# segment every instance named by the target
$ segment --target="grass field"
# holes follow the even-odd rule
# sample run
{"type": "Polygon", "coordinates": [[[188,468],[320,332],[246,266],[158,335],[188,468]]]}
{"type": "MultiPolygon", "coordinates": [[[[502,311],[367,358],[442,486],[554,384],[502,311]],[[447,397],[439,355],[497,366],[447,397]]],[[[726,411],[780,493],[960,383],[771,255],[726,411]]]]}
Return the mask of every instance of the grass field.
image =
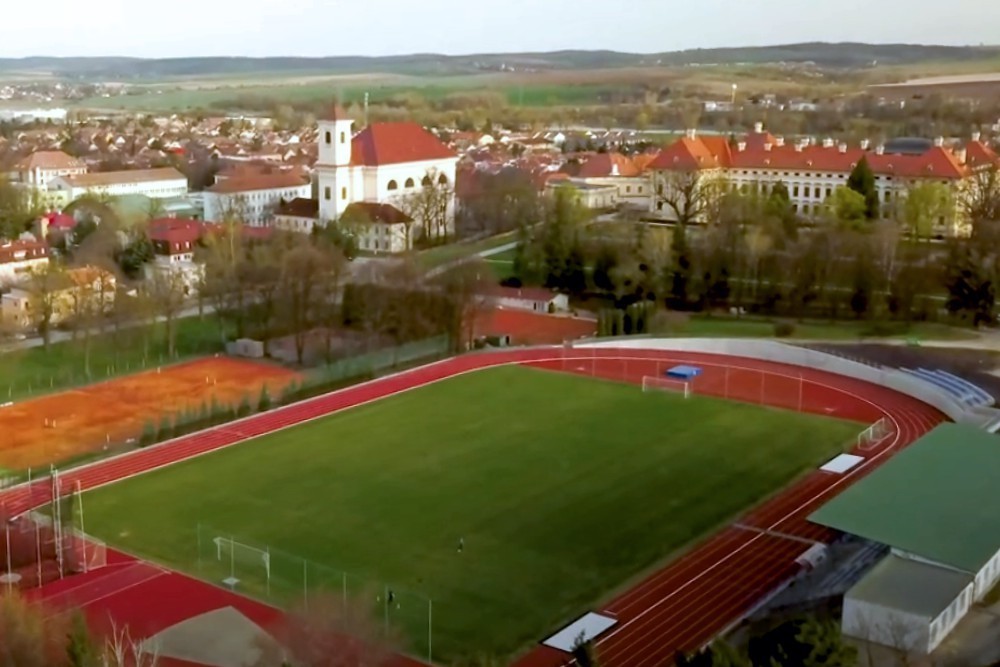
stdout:
{"type": "MultiPolygon", "coordinates": [[[[609,592],[839,450],[858,430],[857,424],[709,399],[641,392],[637,387],[520,368],[502,368],[454,378],[87,494],[87,530],[117,545],[196,573],[199,567],[198,522],[216,527],[200,541],[220,535],[289,552],[415,593],[416,614],[403,615],[414,652],[424,655],[427,629],[422,595],[433,599],[434,658],[443,659],[484,651],[505,656],[530,644],[609,592]]],[[[214,560],[216,549],[201,547],[201,560],[214,560]]],[[[339,596],[340,577],[328,577],[339,596]]]]}

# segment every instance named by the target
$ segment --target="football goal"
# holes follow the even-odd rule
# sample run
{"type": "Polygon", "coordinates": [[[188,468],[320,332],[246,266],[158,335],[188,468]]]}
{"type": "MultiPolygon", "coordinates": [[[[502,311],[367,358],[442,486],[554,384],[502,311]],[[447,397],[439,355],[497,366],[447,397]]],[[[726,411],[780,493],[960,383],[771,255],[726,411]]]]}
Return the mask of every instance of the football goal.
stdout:
{"type": "Polygon", "coordinates": [[[869,450],[874,448],[879,444],[890,436],[894,434],[892,423],[887,418],[883,417],[860,433],[857,438],[857,445],[860,450],[869,450]]]}
{"type": "Polygon", "coordinates": [[[642,379],[642,392],[657,391],[662,391],[682,394],[685,398],[689,398],[693,392],[690,381],[665,378],[653,376],[644,376],[642,379]]]}
{"type": "Polygon", "coordinates": [[[229,577],[222,581],[232,588],[240,581],[238,574],[242,571],[246,571],[248,576],[259,578],[262,573],[267,587],[270,588],[271,569],[270,554],[268,550],[255,547],[238,542],[228,537],[217,536],[212,540],[216,547],[217,558],[221,566],[228,568],[229,577]]]}

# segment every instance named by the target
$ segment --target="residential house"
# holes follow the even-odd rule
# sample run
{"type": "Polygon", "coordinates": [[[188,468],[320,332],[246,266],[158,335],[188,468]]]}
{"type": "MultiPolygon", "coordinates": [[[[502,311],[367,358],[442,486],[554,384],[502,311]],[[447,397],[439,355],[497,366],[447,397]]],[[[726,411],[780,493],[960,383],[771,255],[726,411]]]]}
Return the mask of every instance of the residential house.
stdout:
{"type": "Polygon", "coordinates": [[[188,219],[165,218],[150,221],[148,235],[153,247],[154,260],[146,266],[147,279],[166,276],[176,277],[183,288],[185,296],[196,293],[204,278],[204,263],[195,260],[195,252],[206,230],[200,221],[188,219]]]}
{"type": "Polygon", "coordinates": [[[34,152],[16,164],[9,177],[12,182],[30,190],[38,197],[43,207],[50,210],[61,209],[72,200],[53,186],[54,182],[61,177],[81,176],[86,174],[88,169],[84,162],[61,151],[43,151],[34,152]]]}
{"type": "MultiPolygon", "coordinates": [[[[45,297],[51,305],[50,326],[55,326],[71,321],[81,313],[86,313],[90,316],[106,313],[113,307],[116,293],[116,280],[114,274],[91,265],[67,270],[54,276],[45,297]]],[[[32,329],[38,325],[38,303],[42,297],[32,284],[33,278],[25,276],[20,284],[0,297],[0,320],[5,326],[25,330],[32,329]]]]}
{"type": "Polygon", "coordinates": [[[558,293],[542,288],[526,288],[498,287],[492,289],[489,295],[489,299],[495,307],[508,308],[543,313],[561,312],[569,310],[568,295],[558,293]]]}
{"type": "Polygon", "coordinates": [[[0,286],[17,283],[32,271],[37,270],[47,265],[49,261],[49,248],[45,242],[19,240],[0,244],[0,286]]]}

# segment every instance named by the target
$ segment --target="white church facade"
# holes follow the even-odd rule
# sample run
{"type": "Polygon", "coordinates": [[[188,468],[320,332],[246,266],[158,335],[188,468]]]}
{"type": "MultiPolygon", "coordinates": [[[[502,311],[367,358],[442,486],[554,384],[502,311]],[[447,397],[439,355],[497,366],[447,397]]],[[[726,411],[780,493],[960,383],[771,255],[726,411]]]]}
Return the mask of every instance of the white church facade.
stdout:
{"type": "Polygon", "coordinates": [[[332,221],[348,225],[357,238],[359,249],[374,252],[400,252],[412,248],[415,241],[424,236],[435,238],[453,235],[455,206],[454,187],[458,156],[432,134],[416,123],[374,123],[352,135],[352,121],[340,107],[335,107],[329,118],[318,122],[319,157],[316,165],[317,201],[310,207],[300,200],[282,207],[275,213],[275,226],[296,231],[309,231],[315,224],[324,225],[332,221]]]}

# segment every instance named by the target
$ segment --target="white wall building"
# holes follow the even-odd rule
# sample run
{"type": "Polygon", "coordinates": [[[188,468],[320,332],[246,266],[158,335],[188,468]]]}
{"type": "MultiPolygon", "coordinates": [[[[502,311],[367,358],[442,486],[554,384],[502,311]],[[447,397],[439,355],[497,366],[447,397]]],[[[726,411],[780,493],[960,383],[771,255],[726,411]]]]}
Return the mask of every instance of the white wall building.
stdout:
{"type": "MultiPolygon", "coordinates": [[[[351,129],[353,122],[340,108],[335,108],[329,118],[318,121],[319,158],[316,167],[318,183],[318,222],[339,221],[351,204],[359,203],[388,205],[402,211],[415,209],[409,202],[430,192],[435,193],[435,203],[421,208],[431,212],[410,226],[408,233],[411,237],[425,233],[433,238],[454,233],[454,188],[458,156],[427,130],[414,123],[373,123],[352,137],[351,129]]],[[[362,230],[358,232],[368,237],[363,245],[379,244],[382,230],[362,230]]],[[[403,249],[411,247],[415,238],[405,238],[403,249]]]]}
{"type": "Polygon", "coordinates": [[[56,177],[51,184],[51,189],[66,193],[70,201],[86,195],[117,197],[128,195],[142,195],[154,199],[163,199],[181,197],[187,194],[188,188],[187,178],[174,168],[160,168],[158,169],[131,170],[112,172],[91,173],[79,175],[56,177]]]}
{"type": "Polygon", "coordinates": [[[32,271],[45,267],[49,261],[48,247],[46,243],[35,241],[19,241],[5,242],[0,246],[0,286],[11,284],[19,281],[32,271]]]}
{"type": "Polygon", "coordinates": [[[308,198],[311,193],[311,184],[299,174],[280,174],[227,178],[206,189],[203,196],[205,221],[220,222],[231,216],[251,226],[265,226],[269,224],[282,201],[290,201],[299,198],[308,198]]]}
{"type": "Polygon", "coordinates": [[[865,141],[854,147],[825,138],[822,142],[806,139],[790,142],[765,132],[762,124],[757,122],[754,131],[732,144],[723,136],[701,136],[691,130],[681,139],[663,149],[650,166],[654,195],[650,202],[649,212],[669,220],[674,214],[662,195],[669,195],[672,181],[679,174],[697,173],[725,180],[734,191],[768,193],[779,181],[787,187],[794,211],[805,218],[817,218],[827,213],[826,201],[838,187],[844,187],[851,172],[863,157],[874,172],[882,218],[889,218],[896,212],[897,204],[912,183],[939,182],[951,188],[956,202],[956,213],[939,218],[934,232],[944,235],[960,235],[969,231],[960,218],[957,202],[969,178],[975,170],[1000,163],[1000,158],[983,142],[977,132],[961,149],[949,149],[940,138],[925,145],[897,146],[899,142],[875,146],[865,141]]]}
{"type": "Polygon", "coordinates": [[[85,163],[61,151],[37,151],[17,163],[10,175],[12,182],[19,183],[41,190],[47,190],[52,182],[58,177],[83,175],[87,173],[87,167],[85,163]]]}
{"type": "Polygon", "coordinates": [[[152,263],[146,265],[147,278],[167,277],[172,280],[176,280],[176,284],[186,296],[196,293],[204,278],[204,264],[194,258],[199,242],[205,232],[201,222],[193,220],[166,218],[150,222],[148,235],[153,246],[154,258],[152,263]]]}
{"type": "Polygon", "coordinates": [[[567,311],[569,307],[568,296],[564,294],[558,293],[542,288],[527,288],[497,287],[490,292],[490,301],[497,307],[508,308],[543,313],[567,311]]]}

